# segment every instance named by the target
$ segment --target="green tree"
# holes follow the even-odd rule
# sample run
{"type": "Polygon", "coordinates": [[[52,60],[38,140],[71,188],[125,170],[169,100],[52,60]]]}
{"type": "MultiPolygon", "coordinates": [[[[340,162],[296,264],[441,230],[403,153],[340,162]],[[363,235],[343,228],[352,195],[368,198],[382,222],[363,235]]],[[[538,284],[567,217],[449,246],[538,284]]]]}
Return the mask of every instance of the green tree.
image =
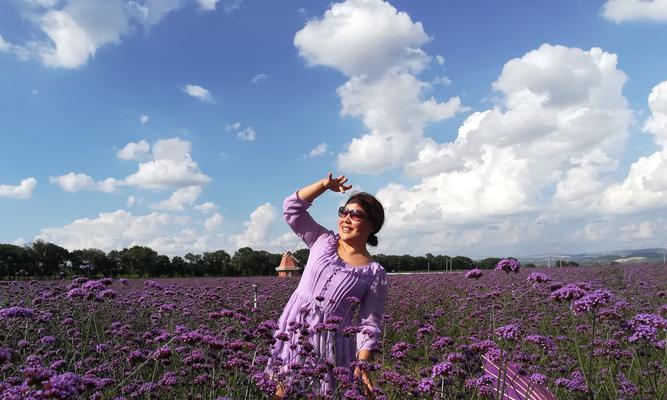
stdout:
{"type": "Polygon", "coordinates": [[[116,273],[117,274],[127,274],[128,272],[124,270],[120,261],[120,259],[121,253],[117,250],[111,250],[107,255],[109,262],[113,265],[113,269],[116,273]]]}
{"type": "Polygon", "coordinates": [[[187,253],[184,258],[186,262],[186,270],[188,276],[197,276],[199,277],[204,276],[204,266],[202,258],[200,254],[187,253]]]}
{"type": "Polygon", "coordinates": [[[34,259],[34,265],[33,274],[37,276],[50,277],[55,277],[70,257],[69,251],[57,245],[38,239],[32,243],[32,251],[34,259]]]}
{"type": "Polygon", "coordinates": [[[480,269],[494,269],[496,265],[496,264],[502,259],[493,257],[489,257],[484,259],[480,261],[478,265],[480,269]]]}
{"type": "Polygon", "coordinates": [[[452,269],[457,270],[467,270],[475,268],[475,264],[472,259],[462,256],[457,256],[453,258],[452,257],[451,266],[452,264],[452,269]]]}
{"type": "Polygon", "coordinates": [[[244,247],[237,250],[232,258],[231,264],[234,273],[242,276],[263,275],[276,275],[275,269],[280,263],[281,255],[277,254],[272,254],[265,251],[256,251],[249,247],[244,247]]]}
{"type": "Polygon", "coordinates": [[[158,254],[152,248],[141,246],[134,246],[128,249],[123,249],[120,253],[120,257],[119,261],[121,270],[126,272],[127,274],[139,276],[150,276],[152,272],[156,272],[156,266],[158,263],[158,254]]]}
{"type": "Polygon", "coordinates": [[[117,264],[113,260],[109,258],[105,252],[99,249],[89,248],[90,249],[77,250],[73,251],[70,258],[72,262],[72,267],[75,271],[83,264],[93,265],[95,268],[94,272],[102,275],[103,276],[115,276],[118,272],[117,264]]]}
{"type": "Polygon", "coordinates": [[[178,256],[174,256],[171,260],[171,265],[170,269],[171,273],[175,276],[187,276],[187,266],[186,262],[183,257],[178,256]]]}
{"type": "Polygon", "coordinates": [[[231,257],[225,250],[220,250],[213,252],[207,252],[203,254],[202,260],[204,273],[209,276],[228,276],[232,275],[231,257]]]}
{"type": "Polygon", "coordinates": [[[149,267],[148,271],[148,275],[153,277],[162,276],[166,276],[171,275],[171,263],[169,257],[164,255],[157,255],[154,261],[149,267]]]}
{"type": "Polygon", "coordinates": [[[10,244],[0,244],[0,277],[6,276],[9,277],[15,277],[20,270],[23,269],[27,270],[28,265],[33,266],[33,262],[31,253],[28,249],[10,244]]]}

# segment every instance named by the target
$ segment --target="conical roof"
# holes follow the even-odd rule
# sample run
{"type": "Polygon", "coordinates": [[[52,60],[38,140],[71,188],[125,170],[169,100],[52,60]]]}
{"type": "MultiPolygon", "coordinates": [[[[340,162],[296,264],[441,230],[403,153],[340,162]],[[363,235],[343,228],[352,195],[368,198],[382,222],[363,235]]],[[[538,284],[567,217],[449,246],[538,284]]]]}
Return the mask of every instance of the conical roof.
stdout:
{"type": "Polygon", "coordinates": [[[290,252],[285,252],[282,256],[282,258],[279,267],[276,268],[276,270],[284,271],[291,270],[297,271],[300,270],[300,269],[294,258],[291,254],[290,252]]]}

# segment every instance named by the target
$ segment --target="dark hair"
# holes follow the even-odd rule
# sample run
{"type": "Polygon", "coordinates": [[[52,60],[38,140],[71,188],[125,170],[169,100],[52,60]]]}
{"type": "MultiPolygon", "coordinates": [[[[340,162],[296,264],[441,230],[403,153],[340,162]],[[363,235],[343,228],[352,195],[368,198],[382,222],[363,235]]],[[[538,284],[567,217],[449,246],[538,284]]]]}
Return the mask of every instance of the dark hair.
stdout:
{"type": "Polygon", "coordinates": [[[367,215],[369,220],[373,225],[373,229],[366,242],[371,246],[377,246],[378,240],[376,233],[379,232],[384,222],[384,209],[381,203],[373,196],[365,192],[359,192],[351,195],[349,199],[346,201],[345,205],[353,203],[359,204],[367,215]]]}

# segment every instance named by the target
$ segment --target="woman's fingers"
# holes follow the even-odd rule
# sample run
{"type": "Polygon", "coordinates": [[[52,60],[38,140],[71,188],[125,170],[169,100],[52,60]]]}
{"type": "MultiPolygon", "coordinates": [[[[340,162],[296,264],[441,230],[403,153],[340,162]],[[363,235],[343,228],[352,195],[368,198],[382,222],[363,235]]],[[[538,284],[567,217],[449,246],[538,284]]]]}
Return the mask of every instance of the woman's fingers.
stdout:
{"type": "Polygon", "coordinates": [[[325,186],[330,189],[334,191],[340,192],[344,192],[352,188],[352,185],[346,185],[348,179],[345,175],[341,175],[335,178],[334,179],[333,175],[331,171],[329,171],[326,179],[327,181],[325,186]]]}

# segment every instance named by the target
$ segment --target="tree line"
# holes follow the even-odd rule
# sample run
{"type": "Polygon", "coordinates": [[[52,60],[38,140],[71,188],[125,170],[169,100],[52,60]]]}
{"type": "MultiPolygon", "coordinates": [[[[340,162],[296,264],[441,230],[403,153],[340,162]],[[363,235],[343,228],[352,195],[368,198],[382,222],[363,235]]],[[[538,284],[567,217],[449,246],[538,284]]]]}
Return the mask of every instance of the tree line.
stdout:
{"type": "MultiPolygon", "coordinates": [[[[70,251],[55,244],[36,239],[31,245],[21,246],[10,244],[0,244],[0,278],[15,279],[25,277],[56,278],[77,275],[99,276],[166,277],[243,276],[269,276],[276,275],[275,268],[280,264],[282,255],[245,247],[239,249],[232,255],[223,250],[207,252],[200,254],[188,253],[183,256],[170,257],[158,254],[155,250],[145,246],[138,246],[107,252],[95,248],[70,251]]],[[[476,262],[467,257],[459,256],[433,255],[429,253],[423,256],[377,254],[373,256],[389,272],[464,270],[475,268],[492,269],[500,258],[487,258],[476,262]]],[[[298,263],[304,266],[309,254],[309,249],[300,249],[292,253],[298,263]]]]}

